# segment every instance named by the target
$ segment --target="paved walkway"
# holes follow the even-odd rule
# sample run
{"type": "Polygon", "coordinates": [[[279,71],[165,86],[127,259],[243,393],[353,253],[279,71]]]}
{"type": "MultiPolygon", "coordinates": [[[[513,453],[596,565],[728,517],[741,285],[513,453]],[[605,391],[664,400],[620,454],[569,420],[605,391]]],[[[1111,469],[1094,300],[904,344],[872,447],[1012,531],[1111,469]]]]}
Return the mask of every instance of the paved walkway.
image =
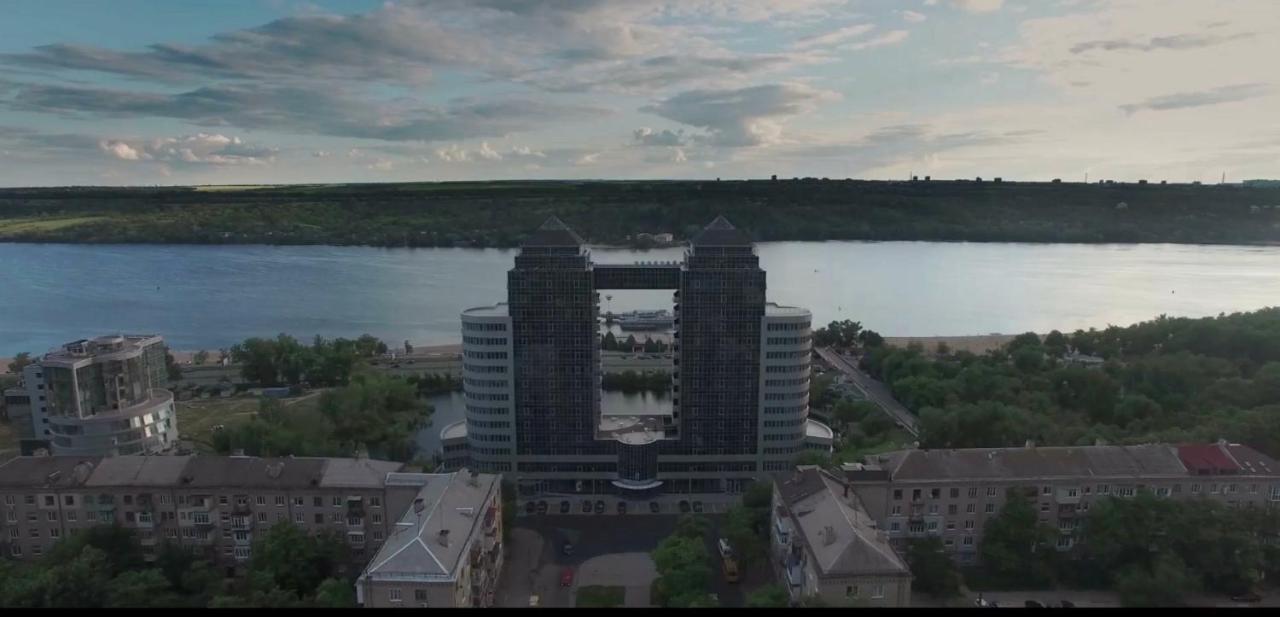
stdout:
{"type": "Polygon", "coordinates": [[[866,398],[877,405],[894,420],[903,425],[904,429],[914,436],[918,436],[917,419],[911,412],[894,399],[887,386],[864,373],[847,359],[828,348],[815,348],[815,350],[827,363],[850,379],[858,389],[862,391],[866,398]]]}
{"type": "Polygon", "coordinates": [[[618,553],[598,556],[587,560],[581,564],[573,590],[575,599],[577,587],[594,585],[609,586],[621,586],[625,588],[624,607],[650,607],[650,587],[653,580],[657,578],[656,568],[648,553],[618,553]]]}

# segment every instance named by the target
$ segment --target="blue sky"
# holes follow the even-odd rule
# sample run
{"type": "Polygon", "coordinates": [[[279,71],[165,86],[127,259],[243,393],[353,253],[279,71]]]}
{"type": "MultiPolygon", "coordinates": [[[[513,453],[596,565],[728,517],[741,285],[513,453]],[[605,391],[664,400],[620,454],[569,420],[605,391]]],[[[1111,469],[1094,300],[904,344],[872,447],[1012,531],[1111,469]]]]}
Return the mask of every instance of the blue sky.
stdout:
{"type": "Polygon", "coordinates": [[[1280,176],[1280,72],[1271,66],[1280,54],[1280,6],[1272,0],[597,0],[327,0],[223,0],[212,2],[9,0],[0,21],[0,185],[185,184],[454,180],[496,178],[724,178],[811,176],[876,178],[996,176],[1032,180],[1095,178],[1205,181],[1280,176]]]}

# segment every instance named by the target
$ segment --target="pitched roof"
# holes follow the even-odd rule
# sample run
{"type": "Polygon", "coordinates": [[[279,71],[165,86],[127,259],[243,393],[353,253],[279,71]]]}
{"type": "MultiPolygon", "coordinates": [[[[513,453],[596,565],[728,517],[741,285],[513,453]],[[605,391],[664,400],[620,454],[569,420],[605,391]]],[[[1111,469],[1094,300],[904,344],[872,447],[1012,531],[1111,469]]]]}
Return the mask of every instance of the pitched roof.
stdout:
{"type": "Polygon", "coordinates": [[[325,464],[319,486],[326,487],[379,488],[384,485],[387,474],[400,471],[405,465],[397,462],[368,459],[347,459],[329,458],[324,460],[325,464]]]}
{"type": "Polygon", "coordinates": [[[86,482],[85,486],[172,486],[178,483],[187,464],[192,457],[188,456],[118,456],[105,458],[99,462],[86,482]]]}
{"type": "Polygon", "coordinates": [[[1241,468],[1227,451],[1224,444],[1215,443],[1213,444],[1184,444],[1177,446],[1177,452],[1179,457],[1190,472],[1196,474],[1206,474],[1210,475],[1239,473],[1241,468]]]}
{"type": "Polygon", "coordinates": [[[1280,464],[1276,460],[1252,447],[1240,444],[1227,444],[1225,447],[1230,455],[1239,465],[1242,473],[1249,475],[1275,475],[1280,474],[1280,464]]]}
{"type": "Polygon", "coordinates": [[[867,514],[854,493],[841,480],[816,467],[800,469],[798,476],[789,481],[793,488],[785,488],[785,482],[778,485],[796,530],[814,559],[814,563],[821,576],[835,577],[855,575],[888,575],[909,576],[909,568],[876,527],[874,520],[867,514]],[[793,501],[788,501],[788,493],[798,497],[793,501]]]}
{"type": "Polygon", "coordinates": [[[422,512],[418,513],[415,505],[405,512],[389,537],[371,561],[360,578],[437,578],[452,579],[456,577],[467,541],[487,515],[480,509],[495,489],[498,475],[476,474],[474,487],[469,481],[470,472],[464,469],[452,474],[417,474],[424,482],[416,497],[422,501],[422,512]],[[441,531],[446,532],[447,544],[440,543],[441,531]]]}
{"type": "Polygon", "coordinates": [[[65,488],[83,485],[96,465],[101,461],[101,457],[42,457],[20,456],[0,464],[0,487],[51,488],[65,488]]]}
{"type": "Polygon", "coordinates": [[[1186,475],[1186,469],[1172,446],[1160,444],[1131,446],[1101,446],[955,449],[939,450],[904,450],[885,454],[881,462],[894,480],[975,479],[1007,479],[1053,477],[1122,477],[1146,475],[1186,475]]]}
{"type": "Polygon", "coordinates": [[[522,246],[543,247],[578,247],[584,244],[582,238],[571,229],[556,216],[551,216],[532,234],[523,241],[522,246]]]}
{"type": "Polygon", "coordinates": [[[751,237],[731,224],[724,216],[718,216],[689,242],[694,246],[705,246],[709,247],[728,246],[749,246],[753,244],[751,237]]]}
{"type": "Polygon", "coordinates": [[[190,487],[288,488],[318,486],[323,476],[326,459],[314,458],[278,458],[193,456],[183,470],[180,484],[190,487]]]}

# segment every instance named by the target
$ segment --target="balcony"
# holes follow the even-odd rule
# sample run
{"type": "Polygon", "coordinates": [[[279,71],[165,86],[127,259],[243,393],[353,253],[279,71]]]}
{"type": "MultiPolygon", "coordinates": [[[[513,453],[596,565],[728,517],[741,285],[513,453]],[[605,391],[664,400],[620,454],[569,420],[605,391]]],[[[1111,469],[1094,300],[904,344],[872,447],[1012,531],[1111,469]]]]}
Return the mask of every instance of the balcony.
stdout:
{"type": "Polygon", "coordinates": [[[1071,504],[1073,505],[1079,503],[1081,499],[1079,491],[1076,491],[1074,495],[1070,494],[1066,491],[1060,491],[1055,494],[1055,501],[1060,504],[1071,504]]]}
{"type": "Polygon", "coordinates": [[[252,512],[251,507],[247,501],[242,503],[237,501],[232,507],[232,514],[248,514],[252,512]]]}

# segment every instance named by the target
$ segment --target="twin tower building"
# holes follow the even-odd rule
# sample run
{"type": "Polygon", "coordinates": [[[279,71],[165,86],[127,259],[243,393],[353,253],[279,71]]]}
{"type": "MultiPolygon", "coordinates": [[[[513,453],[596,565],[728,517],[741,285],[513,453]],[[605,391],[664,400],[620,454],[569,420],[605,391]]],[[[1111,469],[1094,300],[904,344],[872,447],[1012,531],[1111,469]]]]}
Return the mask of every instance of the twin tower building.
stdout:
{"type": "MultiPolygon", "coordinates": [[[[468,462],[473,469],[504,474],[515,480],[522,495],[606,495],[642,499],[664,494],[737,493],[761,473],[788,470],[804,447],[829,448],[831,430],[808,419],[812,315],[806,310],[766,302],[766,279],[749,236],[720,217],[693,238],[681,263],[594,264],[581,238],[558,219],[550,218],[523,244],[507,277],[508,302],[462,312],[465,437],[468,462]],[[600,290],[671,290],[674,319],[669,407],[651,415],[619,415],[601,407],[600,290]]],[[[444,429],[445,444],[462,441],[461,425],[444,429]]]]}

